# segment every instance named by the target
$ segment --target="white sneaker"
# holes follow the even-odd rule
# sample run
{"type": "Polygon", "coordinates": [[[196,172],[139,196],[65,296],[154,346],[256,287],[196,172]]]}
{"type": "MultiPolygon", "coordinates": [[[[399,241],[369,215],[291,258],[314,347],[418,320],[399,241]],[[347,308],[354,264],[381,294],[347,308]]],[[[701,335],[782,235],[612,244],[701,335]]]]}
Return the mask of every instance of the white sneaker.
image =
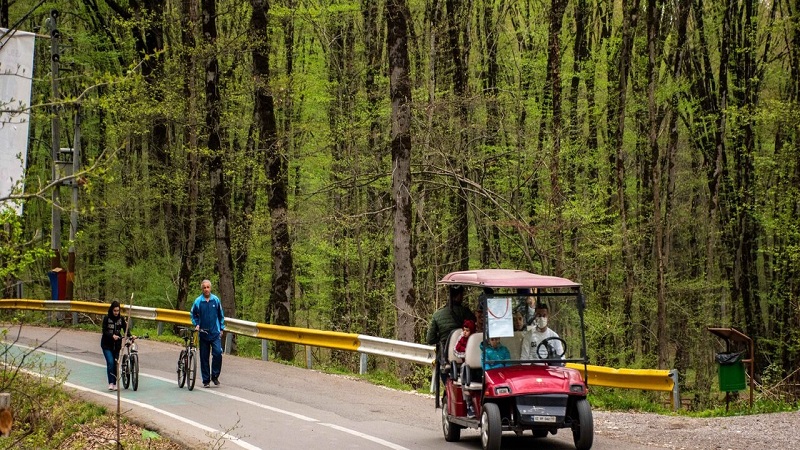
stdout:
{"type": "Polygon", "coordinates": [[[112,383],[112,387],[111,390],[113,391],[117,391],[117,385],[113,384],[112,383]]]}
{"type": "Polygon", "coordinates": [[[114,385],[113,384],[109,384],[108,386],[108,390],[111,391],[115,390],[114,389],[114,385]]]}

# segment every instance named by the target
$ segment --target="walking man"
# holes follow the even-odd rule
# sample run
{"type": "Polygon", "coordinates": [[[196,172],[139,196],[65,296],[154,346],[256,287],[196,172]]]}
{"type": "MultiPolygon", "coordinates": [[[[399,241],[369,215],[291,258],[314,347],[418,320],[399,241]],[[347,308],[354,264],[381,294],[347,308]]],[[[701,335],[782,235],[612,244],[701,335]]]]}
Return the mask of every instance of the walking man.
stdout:
{"type": "Polygon", "coordinates": [[[194,302],[191,309],[191,319],[196,331],[204,330],[199,335],[199,344],[200,364],[203,387],[209,387],[210,381],[219,386],[219,376],[221,371],[222,361],[221,332],[225,328],[223,311],[220,299],[215,295],[211,293],[211,282],[206,279],[201,282],[202,293],[194,302]],[[211,366],[209,371],[209,353],[211,353],[211,366]]]}

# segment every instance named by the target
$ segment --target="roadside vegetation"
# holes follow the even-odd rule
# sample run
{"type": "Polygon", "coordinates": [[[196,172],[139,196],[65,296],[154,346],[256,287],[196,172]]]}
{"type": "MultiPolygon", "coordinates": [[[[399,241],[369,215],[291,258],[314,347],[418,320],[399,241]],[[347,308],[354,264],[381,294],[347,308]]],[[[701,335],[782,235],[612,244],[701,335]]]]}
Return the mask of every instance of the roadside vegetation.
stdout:
{"type": "MultiPolygon", "coordinates": [[[[4,345],[0,351],[0,392],[11,394],[11,410],[13,421],[9,437],[0,438],[0,449],[23,448],[72,450],[117,448],[117,415],[104,407],[75,398],[64,386],[66,375],[58,365],[47,364],[33,349],[22,353],[12,352],[4,345]]],[[[164,450],[181,449],[179,445],[161,437],[158,433],[128,422],[125,417],[121,417],[119,427],[121,431],[119,442],[122,448],[133,450],[143,449],[164,450]]],[[[9,335],[9,329],[2,329],[6,342],[13,341],[13,335],[9,335]]]]}

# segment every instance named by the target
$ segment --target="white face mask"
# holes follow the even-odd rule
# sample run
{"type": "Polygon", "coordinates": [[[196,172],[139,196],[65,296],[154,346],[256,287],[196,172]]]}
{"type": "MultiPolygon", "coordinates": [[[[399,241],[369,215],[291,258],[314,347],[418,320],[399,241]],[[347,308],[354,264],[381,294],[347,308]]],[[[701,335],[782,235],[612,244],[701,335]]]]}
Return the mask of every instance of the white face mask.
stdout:
{"type": "Polygon", "coordinates": [[[541,329],[545,329],[547,326],[548,321],[546,317],[543,317],[539,316],[541,317],[537,317],[533,320],[537,328],[541,329]]]}

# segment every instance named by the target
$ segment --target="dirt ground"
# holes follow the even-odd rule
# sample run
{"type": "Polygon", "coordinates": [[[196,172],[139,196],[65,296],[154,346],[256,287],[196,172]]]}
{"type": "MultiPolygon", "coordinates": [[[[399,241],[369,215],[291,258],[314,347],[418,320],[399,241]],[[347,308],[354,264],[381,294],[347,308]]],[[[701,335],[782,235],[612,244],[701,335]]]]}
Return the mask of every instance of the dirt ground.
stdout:
{"type": "MultiPolygon", "coordinates": [[[[117,431],[116,423],[111,416],[106,416],[103,420],[93,423],[83,425],[58,448],[65,449],[90,449],[94,450],[105,449],[116,449],[117,431]]],[[[120,423],[120,441],[124,449],[181,450],[185,447],[134,423],[120,423]]]]}
{"type": "Polygon", "coordinates": [[[754,449],[785,449],[800,448],[800,411],[730,417],[698,418],[641,413],[608,412],[594,411],[595,434],[657,448],[678,449],[745,450],[754,449]]]}

